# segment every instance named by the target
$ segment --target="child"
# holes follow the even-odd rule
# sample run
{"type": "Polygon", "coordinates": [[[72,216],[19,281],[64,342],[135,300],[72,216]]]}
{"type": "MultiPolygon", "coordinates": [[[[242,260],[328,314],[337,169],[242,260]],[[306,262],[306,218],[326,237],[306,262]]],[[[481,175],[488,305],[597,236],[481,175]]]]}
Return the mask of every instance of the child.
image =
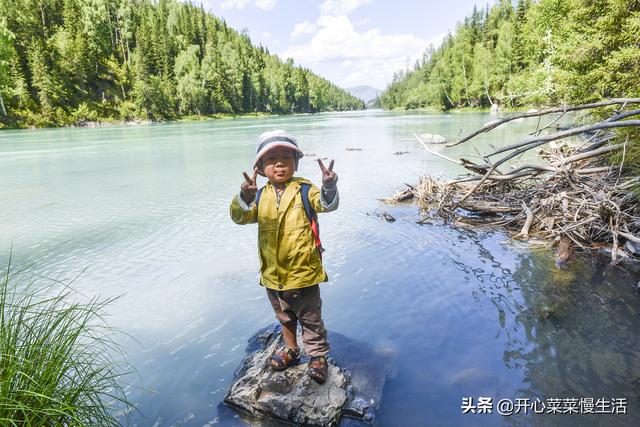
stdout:
{"type": "Polygon", "coordinates": [[[294,138],[281,129],[262,133],[258,140],[253,176],[243,173],[245,180],[242,184],[240,194],[233,198],[230,208],[231,218],[237,224],[258,223],[258,241],[261,270],[260,284],[266,288],[269,300],[281,325],[285,346],[271,356],[269,363],[274,370],[284,370],[298,361],[300,354],[296,338],[297,322],[301,324],[303,341],[306,353],[311,356],[306,373],[318,383],[324,383],[327,376],[327,362],[325,356],[330,349],[321,315],[321,302],[318,284],[329,280],[322,265],[321,253],[314,213],[310,217],[305,202],[316,212],[329,212],[338,208],[337,176],[333,170],[334,160],[327,169],[319,158],[318,162],[322,173],[322,191],[304,178],[292,177],[303,154],[294,138]],[[268,182],[259,192],[256,181],[257,174],[268,177],[268,182]]]}

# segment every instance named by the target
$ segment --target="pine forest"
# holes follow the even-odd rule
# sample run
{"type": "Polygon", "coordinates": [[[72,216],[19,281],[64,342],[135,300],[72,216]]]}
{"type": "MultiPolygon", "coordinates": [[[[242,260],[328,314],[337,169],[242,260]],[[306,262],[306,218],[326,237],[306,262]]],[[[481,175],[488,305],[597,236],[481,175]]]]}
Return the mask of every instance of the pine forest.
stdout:
{"type": "Polygon", "coordinates": [[[477,8],[447,36],[440,47],[428,49],[412,69],[398,72],[378,102],[385,108],[414,108],[435,107],[445,110],[456,108],[501,106],[518,107],[582,103],[613,97],[640,97],[640,0],[632,0],[498,0],[492,7],[477,8]]]}
{"type": "Polygon", "coordinates": [[[169,0],[0,0],[0,127],[34,127],[68,125],[86,121],[143,119],[162,120],[194,115],[203,116],[246,113],[296,113],[359,109],[364,108],[363,103],[332,83],[293,63],[293,59],[281,60],[265,47],[253,45],[246,31],[238,32],[200,6],[169,0]]]}

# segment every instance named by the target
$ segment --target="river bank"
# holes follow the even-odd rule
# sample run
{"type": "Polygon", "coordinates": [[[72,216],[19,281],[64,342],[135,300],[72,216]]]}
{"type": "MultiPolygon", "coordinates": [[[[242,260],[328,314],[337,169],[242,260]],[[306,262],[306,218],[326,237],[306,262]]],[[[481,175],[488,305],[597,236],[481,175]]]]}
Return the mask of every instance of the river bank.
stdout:
{"type": "MultiPolygon", "coordinates": [[[[263,118],[284,115],[276,113],[254,112],[252,113],[241,113],[237,114],[223,113],[208,115],[190,115],[174,119],[166,119],[160,120],[136,118],[132,119],[118,119],[104,118],[93,120],[80,119],[73,123],[56,126],[30,126],[14,121],[7,121],[6,125],[0,124],[0,130],[19,129],[29,129],[62,128],[91,128],[113,126],[133,126],[163,123],[176,123],[211,120],[225,120],[243,118],[263,118]]],[[[291,113],[294,114],[304,114],[302,113],[291,113]]]]}
{"type": "MultiPolygon", "coordinates": [[[[50,122],[43,122],[42,126],[34,125],[29,125],[23,120],[19,120],[14,117],[5,117],[0,120],[0,130],[19,129],[35,129],[75,127],[84,128],[90,128],[110,126],[133,126],[157,123],[174,123],[211,120],[221,120],[226,119],[249,118],[253,117],[258,118],[285,116],[290,116],[312,114],[321,114],[319,113],[291,113],[287,114],[281,113],[257,112],[250,113],[240,113],[236,114],[228,113],[220,113],[208,115],[188,115],[173,119],[146,119],[142,118],[122,119],[108,118],[89,119],[81,118],[72,123],[56,125],[50,122]]],[[[400,107],[381,111],[401,112],[405,112],[409,113],[413,112],[439,114],[444,113],[448,114],[465,113],[490,113],[494,114],[503,113],[516,113],[538,108],[534,106],[527,107],[502,107],[497,111],[492,112],[490,108],[469,107],[444,110],[434,107],[428,107],[413,109],[407,109],[400,107]]]]}

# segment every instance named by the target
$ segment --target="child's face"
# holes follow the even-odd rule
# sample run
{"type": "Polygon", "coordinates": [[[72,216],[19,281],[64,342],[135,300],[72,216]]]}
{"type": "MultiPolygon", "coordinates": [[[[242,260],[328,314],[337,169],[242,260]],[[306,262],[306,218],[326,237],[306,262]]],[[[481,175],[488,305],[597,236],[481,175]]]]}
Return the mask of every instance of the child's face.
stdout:
{"type": "Polygon", "coordinates": [[[295,170],[295,162],[296,156],[294,150],[284,147],[275,147],[267,152],[261,159],[264,173],[272,184],[283,184],[290,180],[295,170]]]}

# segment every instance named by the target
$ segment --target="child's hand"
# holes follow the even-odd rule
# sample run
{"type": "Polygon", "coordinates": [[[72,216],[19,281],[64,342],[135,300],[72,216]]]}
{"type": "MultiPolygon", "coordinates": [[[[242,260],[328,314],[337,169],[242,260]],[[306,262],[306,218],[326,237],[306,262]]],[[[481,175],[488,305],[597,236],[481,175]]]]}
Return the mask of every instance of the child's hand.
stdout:
{"type": "Polygon", "coordinates": [[[329,164],[328,168],[325,167],[321,159],[318,158],[317,160],[322,172],[322,178],[323,188],[330,191],[335,189],[337,185],[338,177],[336,173],[332,171],[334,164],[334,160],[332,159],[329,164]]]}
{"type": "Polygon", "coordinates": [[[254,199],[258,189],[256,181],[257,179],[257,168],[254,168],[254,172],[253,177],[249,177],[249,176],[246,172],[242,172],[245,179],[241,185],[241,197],[245,203],[250,204],[254,199]]]}

